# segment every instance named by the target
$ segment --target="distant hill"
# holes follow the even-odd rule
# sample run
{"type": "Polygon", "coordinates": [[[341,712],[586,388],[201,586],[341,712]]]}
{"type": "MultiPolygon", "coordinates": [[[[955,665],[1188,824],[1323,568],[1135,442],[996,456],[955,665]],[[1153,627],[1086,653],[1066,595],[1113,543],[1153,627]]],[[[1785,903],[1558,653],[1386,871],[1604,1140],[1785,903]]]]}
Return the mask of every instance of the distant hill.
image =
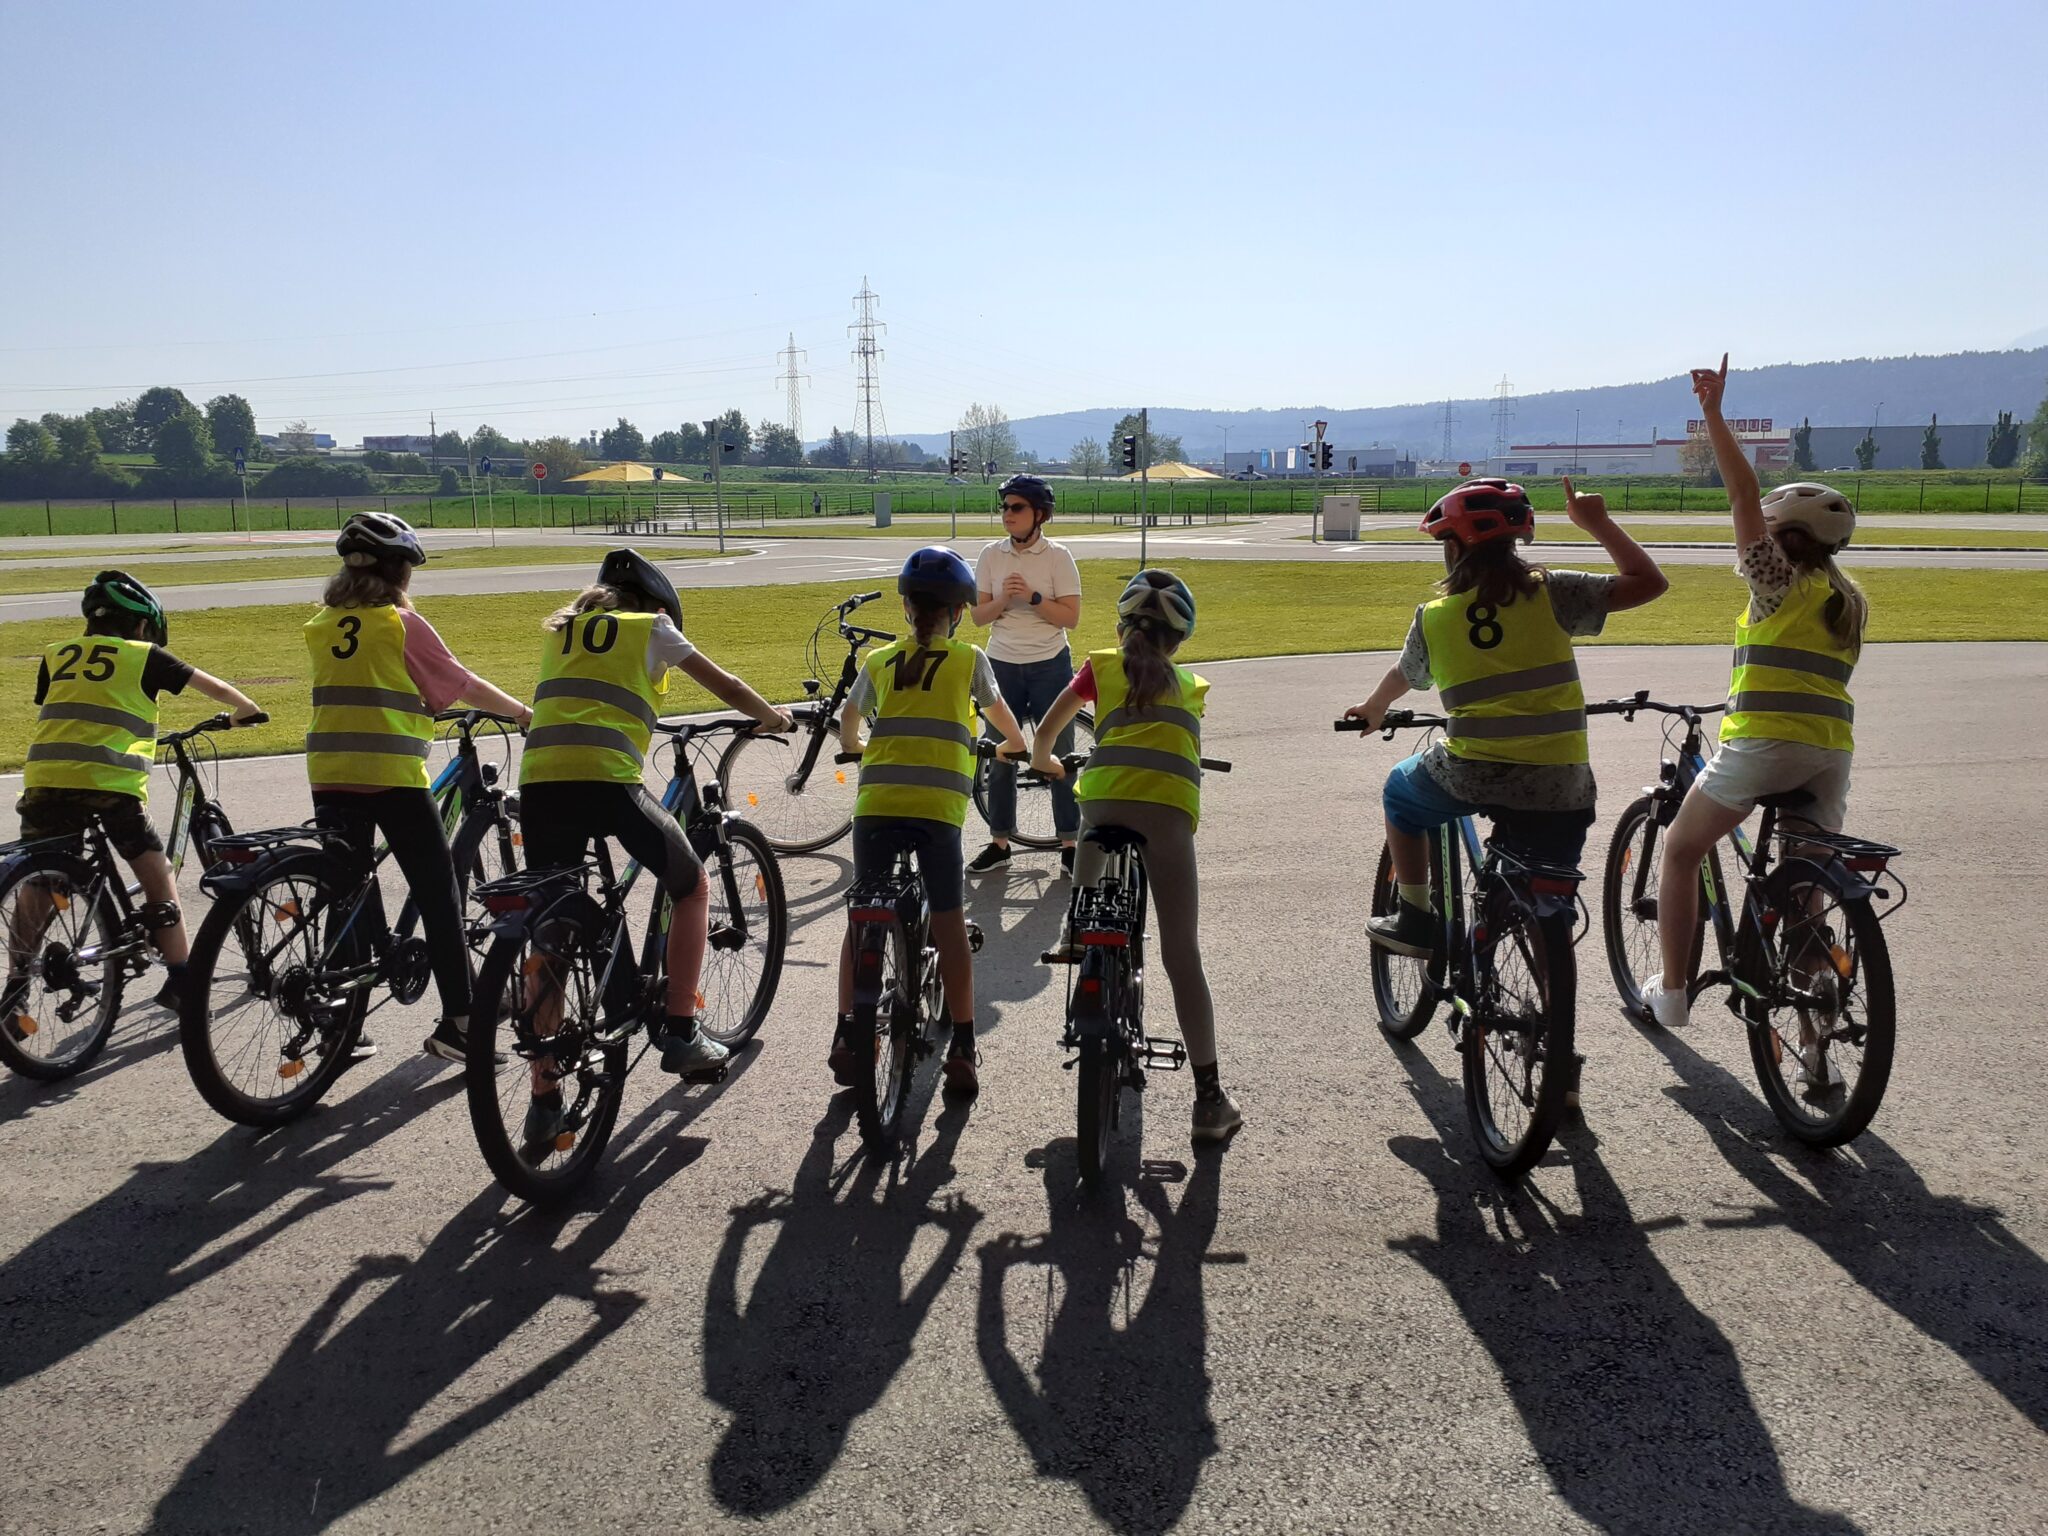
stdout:
{"type": "MultiPolygon", "coordinates": [[[[2048,345],[2030,349],[1779,365],[1731,371],[1728,393],[1729,414],[1830,426],[1868,424],[1880,403],[1886,424],[1924,423],[1932,413],[1955,423],[1987,422],[2003,409],[2027,419],[2048,391],[2048,345]]],[[[1233,412],[1195,411],[1160,405],[1151,410],[1155,430],[1182,436],[1190,456],[1213,459],[1221,454],[1226,425],[1232,450],[1284,447],[1302,441],[1304,422],[1327,420],[1331,439],[1341,446],[1393,445],[1419,457],[1436,457],[1443,447],[1442,401],[1357,409],[1317,405],[1233,412]]],[[[1575,411],[1579,442],[1590,443],[1678,435],[1697,410],[1685,375],[1660,380],[1525,396],[1517,400],[1509,437],[1513,443],[1573,442],[1575,411]]],[[[1118,405],[1018,419],[1012,423],[1021,447],[1048,458],[1061,457],[1084,436],[1106,444],[1113,423],[1134,406],[1118,405]]],[[[1494,400],[1470,397],[1454,402],[1453,455],[1478,460],[1492,451],[1494,400]]],[[[928,452],[945,452],[945,433],[908,436],[928,452]]]]}

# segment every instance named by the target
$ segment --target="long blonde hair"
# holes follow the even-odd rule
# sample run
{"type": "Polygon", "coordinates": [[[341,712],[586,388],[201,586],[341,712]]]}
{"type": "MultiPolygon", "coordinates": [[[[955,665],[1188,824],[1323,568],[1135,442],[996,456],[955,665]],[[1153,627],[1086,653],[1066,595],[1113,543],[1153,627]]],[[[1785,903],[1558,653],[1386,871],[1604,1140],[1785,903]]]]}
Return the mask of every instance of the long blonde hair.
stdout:
{"type": "Polygon", "coordinates": [[[1817,573],[1825,577],[1832,591],[1823,615],[1831,636],[1843,649],[1859,653],[1868,619],[1868,600],[1859,584],[1838,566],[1833,549],[1812,538],[1802,527],[1779,530],[1775,536],[1780,548],[1798,569],[1817,573]]]}
{"type": "Polygon", "coordinates": [[[605,583],[593,583],[568,603],[551,614],[543,623],[544,631],[558,632],[578,615],[595,610],[640,612],[655,611],[656,606],[636,592],[629,593],[605,583]]]}
{"type": "Polygon", "coordinates": [[[343,566],[327,582],[322,595],[322,603],[329,608],[352,608],[387,606],[409,609],[413,607],[407,594],[412,566],[402,559],[382,560],[370,553],[356,550],[343,557],[343,566]]]}
{"type": "Polygon", "coordinates": [[[1176,583],[1170,571],[1148,570],[1140,576],[1153,589],[1135,606],[1121,616],[1118,628],[1122,667],[1132,709],[1143,710],[1166,698],[1178,698],[1181,686],[1177,667],[1171,658],[1184,638],[1168,619],[1163,594],[1176,583]]]}

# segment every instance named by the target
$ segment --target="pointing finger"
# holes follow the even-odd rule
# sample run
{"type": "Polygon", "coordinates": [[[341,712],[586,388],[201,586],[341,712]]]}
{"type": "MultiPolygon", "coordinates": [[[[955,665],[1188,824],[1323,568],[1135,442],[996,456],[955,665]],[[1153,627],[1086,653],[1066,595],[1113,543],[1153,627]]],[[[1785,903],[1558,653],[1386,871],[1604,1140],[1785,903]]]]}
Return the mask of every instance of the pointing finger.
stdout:
{"type": "Polygon", "coordinates": [[[1576,494],[1571,477],[1567,475],[1562,478],[1563,488],[1568,505],[1576,500],[1576,494]]]}
{"type": "Polygon", "coordinates": [[[1722,363],[1719,370],[1719,379],[1725,384],[1728,371],[1728,354],[1725,350],[1722,363]]]}

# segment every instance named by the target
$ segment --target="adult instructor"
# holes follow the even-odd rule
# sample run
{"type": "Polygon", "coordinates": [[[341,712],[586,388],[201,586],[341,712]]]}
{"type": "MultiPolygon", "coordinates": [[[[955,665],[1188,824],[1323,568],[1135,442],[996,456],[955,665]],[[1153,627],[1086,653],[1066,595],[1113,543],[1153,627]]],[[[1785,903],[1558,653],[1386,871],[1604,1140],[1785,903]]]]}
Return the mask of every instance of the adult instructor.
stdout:
{"type": "MultiPolygon", "coordinates": [[[[987,651],[1001,696],[1020,722],[1037,722],[1049,710],[1074,676],[1066,633],[1080,622],[1081,588],[1076,563],[1066,546],[1043,537],[1043,527],[1053,514],[1056,496],[1045,479],[1017,473],[999,488],[1005,537],[985,545],[975,566],[978,600],[971,611],[974,623],[991,628],[987,651]]],[[[966,867],[976,875],[1005,867],[1010,859],[1010,839],[1015,830],[1015,766],[997,759],[990,766],[988,810],[992,841],[966,867]]],[[[1078,814],[1071,783],[1063,780],[1052,784],[1054,817],[1064,871],[1072,873],[1078,814]]],[[[1073,749],[1071,724],[1058,736],[1054,751],[1063,754],[1073,749]]]]}

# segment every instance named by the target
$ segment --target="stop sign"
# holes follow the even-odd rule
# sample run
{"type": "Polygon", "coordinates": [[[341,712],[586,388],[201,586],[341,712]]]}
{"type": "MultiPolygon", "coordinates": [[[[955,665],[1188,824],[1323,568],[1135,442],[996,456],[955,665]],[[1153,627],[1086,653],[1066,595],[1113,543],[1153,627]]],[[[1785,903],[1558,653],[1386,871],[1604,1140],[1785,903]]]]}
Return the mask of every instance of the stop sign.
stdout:
{"type": "Polygon", "coordinates": [[[1461,462],[1458,467],[1458,471],[1461,476],[1469,476],[1473,466],[1468,462],[1461,462]]]}
{"type": "Polygon", "coordinates": [[[545,464],[541,462],[536,462],[532,465],[531,474],[537,480],[544,480],[547,476],[547,469],[545,464]]]}

